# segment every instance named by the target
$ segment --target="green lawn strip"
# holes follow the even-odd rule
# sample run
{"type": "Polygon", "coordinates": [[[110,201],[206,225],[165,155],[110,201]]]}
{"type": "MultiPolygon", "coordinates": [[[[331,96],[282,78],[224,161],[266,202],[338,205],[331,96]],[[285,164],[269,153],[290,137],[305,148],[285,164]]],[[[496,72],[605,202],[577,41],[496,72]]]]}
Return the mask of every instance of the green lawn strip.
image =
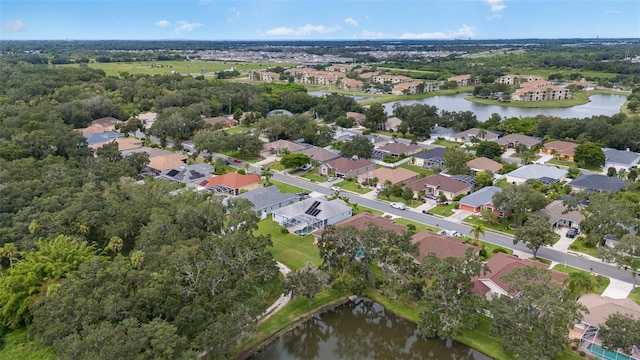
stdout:
{"type": "Polygon", "coordinates": [[[454,214],[453,210],[458,208],[458,202],[453,202],[446,205],[438,205],[428,210],[430,213],[444,217],[446,217],[450,216],[454,214]]]}
{"type": "Polygon", "coordinates": [[[586,238],[580,235],[568,248],[569,252],[574,251],[574,252],[583,253],[595,257],[599,257],[598,251],[597,247],[590,244],[586,243],[586,238]]]}
{"type": "Polygon", "coordinates": [[[327,181],[327,179],[312,172],[310,173],[308,173],[301,176],[314,182],[323,182],[327,181]]]}
{"type": "Polygon", "coordinates": [[[270,250],[276,260],[280,261],[288,267],[295,270],[304,267],[307,262],[310,262],[316,266],[320,265],[322,261],[319,256],[319,252],[317,247],[313,242],[313,236],[309,235],[302,237],[292,234],[282,234],[281,229],[284,229],[278,224],[271,220],[271,216],[259,222],[256,234],[261,235],[270,235],[273,245],[270,250]]]}
{"type": "MultiPolygon", "coordinates": [[[[514,158],[522,158],[522,155],[523,154],[514,152],[513,154],[509,155],[509,157],[514,158]]],[[[538,155],[535,155],[532,159],[532,161],[536,161],[540,159],[542,157],[538,155]]]]}
{"type": "Polygon", "coordinates": [[[512,255],[513,251],[514,250],[507,248],[501,247],[501,246],[482,241],[481,242],[485,247],[486,252],[487,250],[487,254],[486,258],[487,260],[492,257],[495,253],[494,250],[501,248],[507,251],[505,252],[512,255]]]}
{"type": "Polygon", "coordinates": [[[384,197],[377,197],[380,199],[386,200],[392,202],[397,202],[406,204],[409,207],[415,208],[423,204],[421,201],[418,201],[414,199],[412,199],[408,201],[403,198],[397,196],[391,195],[390,198],[384,197]]]}
{"type": "Polygon", "coordinates": [[[462,220],[464,224],[465,223],[468,225],[482,224],[487,230],[497,232],[511,237],[515,235],[515,230],[509,228],[509,223],[506,219],[502,219],[496,224],[490,224],[480,218],[476,215],[472,215],[462,220]]]}
{"type": "Polygon", "coordinates": [[[352,203],[350,204],[353,209],[352,213],[354,216],[358,214],[363,212],[367,212],[371,213],[375,215],[383,215],[384,213],[380,211],[366,207],[352,203]]]}
{"type": "MultiPolygon", "coordinates": [[[[636,287],[636,290],[631,291],[628,296],[628,298],[640,305],[640,289],[639,291],[636,287]]],[[[1,356],[1,351],[0,354],[1,356]]]]}
{"type": "Polygon", "coordinates": [[[286,193],[291,193],[295,194],[301,192],[305,192],[306,190],[302,188],[284,183],[280,182],[276,180],[270,179],[270,182],[277,187],[281,192],[286,193]]]}
{"type": "Polygon", "coordinates": [[[595,294],[601,295],[610,283],[610,279],[608,277],[600,275],[593,275],[588,271],[587,271],[562,264],[558,264],[553,267],[553,271],[554,270],[567,274],[574,272],[580,272],[589,274],[593,278],[597,285],[593,292],[595,294]]]}
{"type": "Polygon", "coordinates": [[[438,145],[448,147],[456,147],[461,145],[461,143],[456,142],[448,140],[442,139],[438,139],[433,142],[433,145],[438,145]]]}
{"type": "Polygon", "coordinates": [[[247,131],[248,130],[250,130],[250,128],[245,126],[237,126],[229,128],[223,130],[230,134],[247,131]]]}
{"type": "Polygon", "coordinates": [[[599,167],[595,166],[590,166],[582,164],[583,165],[579,165],[573,162],[554,159],[552,159],[546,162],[549,164],[567,167],[576,166],[580,168],[596,172],[600,172],[603,170],[599,167]]]}
{"type": "Polygon", "coordinates": [[[273,170],[276,170],[281,171],[285,170],[285,167],[281,164],[278,162],[272,162],[266,165],[266,166],[273,170]]]}
{"type": "Polygon", "coordinates": [[[7,360],[52,360],[56,359],[55,349],[43,346],[38,340],[30,340],[28,336],[28,331],[25,327],[20,329],[12,330],[0,337],[0,343],[4,344],[0,348],[0,359],[7,360]]]}
{"type": "Polygon", "coordinates": [[[419,173],[421,177],[426,177],[432,175],[434,172],[430,169],[423,168],[409,163],[403,163],[398,167],[402,168],[419,173]]]}
{"type": "Polygon", "coordinates": [[[341,187],[342,189],[350,191],[361,194],[365,194],[372,191],[372,188],[363,187],[360,185],[355,181],[346,181],[346,180],[335,184],[335,186],[341,187]]]}
{"type": "Polygon", "coordinates": [[[236,151],[234,152],[230,152],[222,153],[225,155],[231,158],[236,159],[236,158],[245,161],[253,163],[262,160],[261,158],[253,154],[241,154],[240,152],[236,151]]]}
{"type": "Polygon", "coordinates": [[[395,223],[407,226],[407,225],[412,224],[416,227],[416,232],[418,232],[424,230],[428,230],[433,232],[437,232],[439,230],[438,228],[427,225],[420,223],[415,222],[404,218],[398,218],[394,219],[395,223]]]}

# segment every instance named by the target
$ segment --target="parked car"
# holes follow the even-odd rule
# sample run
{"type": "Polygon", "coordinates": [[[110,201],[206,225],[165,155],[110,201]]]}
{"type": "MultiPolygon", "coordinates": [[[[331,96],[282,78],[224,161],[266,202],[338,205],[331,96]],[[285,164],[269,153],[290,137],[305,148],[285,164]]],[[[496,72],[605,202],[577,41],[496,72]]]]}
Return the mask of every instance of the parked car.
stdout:
{"type": "Polygon", "coordinates": [[[332,177],[328,177],[327,180],[329,182],[335,181],[336,179],[336,177],[330,176],[332,177]]]}
{"type": "Polygon", "coordinates": [[[235,159],[234,162],[237,163],[242,163],[242,160],[240,159],[235,159]]]}
{"type": "Polygon", "coordinates": [[[338,186],[332,186],[330,187],[331,191],[338,192],[342,191],[342,188],[338,186]]]}
{"type": "Polygon", "coordinates": [[[576,237],[578,233],[578,229],[576,228],[571,228],[567,231],[566,236],[566,237],[570,238],[574,238],[576,237]]]}
{"type": "Polygon", "coordinates": [[[443,235],[445,235],[453,237],[458,237],[462,235],[456,231],[452,230],[447,230],[443,229],[438,231],[438,234],[443,235]]]}
{"type": "Polygon", "coordinates": [[[226,165],[230,165],[230,164],[229,160],[225,159],[224,162],[226,165]]]}
{"type": "Polygon", "coordinates": [[[306,164],[300,168],[303,169],[301,170],[307,171],[311,169],[312,167],[312,165],[310,164],[306,164]]]}
{"type": "Polygon", "coordinates": [[[434,200],[437,200],[437,197],[436,196],[431,194],[429,194],[425,195],[426,198],[434,200]]]}
{"type": "Polygon", "coordinates": [[[406,209],[406,205],[403,203],[399,203],[395,202],[390,204],[391,207],[394,208],[401,210],[405,210],[406,209]]]}

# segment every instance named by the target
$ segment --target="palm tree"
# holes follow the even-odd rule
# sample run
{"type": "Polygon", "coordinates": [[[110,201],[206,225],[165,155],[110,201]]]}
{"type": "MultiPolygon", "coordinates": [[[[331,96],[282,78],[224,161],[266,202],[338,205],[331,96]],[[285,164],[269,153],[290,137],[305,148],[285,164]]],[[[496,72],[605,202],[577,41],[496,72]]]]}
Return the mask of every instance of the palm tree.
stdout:
{"type": "Polygon", "coordinates": [[[521,153],[521,161],[523,165],[527,165],[532,164],[536,157],[535,153],[532,151],[525,151],[521,153]]]}
{"type": "Polygon", "coordinates": [[[143,269],[144,263],[144,252],[138,250],[133,252],[132,252],[130,257],[132,265],[138,269],[139,270],[143,269]]]}
{"type": "Polygon", "coordinates": [[[470,232],[473,236],[473,240],[472,245],[481,247],[482,245],[479,240],[479,236],[481,235],[485,236],[485,226],[482,224],[475,224],[471,227],[470,232]]]}
{"type": "Polygon", "coordinates": [[[118,253],[122,250],[123,244],[123,239],[117,236],[112,236],[106,248],[117,253],[118,253]]]}
{"type": "Polygon", "coordinates": [[[480,129],[478,132],[478,137],[483,140],[486,138],[487,132],[485,129],[480,129]]]}
{"type": "Polygon", "coordinates": [[[567,287],[572,295],[577,299],[584,294],[594,291],[596,287],[596,283],[593,278],[589,273],[581,271],[570,272],[567,283],[567,287]]]}
{"type": "Polygon", "coordinates": [[[15,259],[15,254],[18,253],[17,247],[12,243],[7,243],[2,247],[0,247],[0,258],[6,258],[9,260],[10,266],[11,268],[15,259]]]}
{"type": "Polygon", "coordinates": [[[263,170],[261,174],[263,181],[265,185],[266,186],[270,185],[270,179],[273,175],[273,173],[269,170],[263,170]]]}

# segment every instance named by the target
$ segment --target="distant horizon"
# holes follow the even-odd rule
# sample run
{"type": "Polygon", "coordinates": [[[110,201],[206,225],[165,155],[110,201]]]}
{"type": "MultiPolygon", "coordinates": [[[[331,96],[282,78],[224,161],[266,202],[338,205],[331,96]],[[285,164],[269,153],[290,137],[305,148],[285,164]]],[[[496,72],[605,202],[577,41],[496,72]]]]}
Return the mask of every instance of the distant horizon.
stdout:
{"type": "Polygon", "coordinates": [[[482,39],[478,38],[470,39],[412,39],[390,38],[368,39],[351,39],[347,38],[343,39],[298,39],[294,38],[290,39],[215,39],[211,40],[203,39],[177,38],[173,39],[169,38],[147,39],[117,39],[113,38],[95,39],[0,39],[0,42],[7,41],[23,42],[36,41],[50,42],[65,41],[69,42],[82,41],[90,42],[93,41],[138,41],[143,42],[147,41],[151,42],[172,41],[217,42],[268,42],[272,43],[283,42],[383,42],[387,41],[408,42],[459,42],[506,41],[531,40],[547,40],[560,41],[583,40],[635,40],[640,41],[640,37],[624,37],[610,38],[596,37],[550,38],[531,38],[490,38],[482,39]]]}
{"type": "Polygon", "coordinates": [[[566,39],[640,39],[640,1],[618,0],[560,0],[554,1],[476,0],[396,0],[392,2],[380,0],[307,0],[303,1],[283,0],[49,0],[2,0],[0,16],[0,40],[125,40],[246,41],[421,40],[566,39]]]}

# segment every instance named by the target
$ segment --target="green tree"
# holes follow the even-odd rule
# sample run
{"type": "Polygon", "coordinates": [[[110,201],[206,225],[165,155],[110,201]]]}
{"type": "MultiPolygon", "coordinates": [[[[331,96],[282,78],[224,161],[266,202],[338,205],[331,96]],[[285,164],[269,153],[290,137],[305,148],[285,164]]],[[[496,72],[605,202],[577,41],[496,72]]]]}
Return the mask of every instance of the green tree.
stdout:
{"type": "Polygon", "coordinates": [[[387,115],[384,108],[381,104],[372,104],[365,112],[366,118],[364,121],[364,127],[373,131],[377,131],[381,125],[385,123],[387,119],[387,115]]]}
{"type": "MultiPolygon", "coordinates": [[[[476,148],[476,156],[481,157],[486,157],[492,159],[500,158],[504,152],[503,147],[497,143],[493,141],[481,141],[476,148]]],[[[480,130],[483,131],[485,130],[480,130]]]]}
{"type": "Polygon", "coordinates": [[[594,246],[602,242],[605,235],[611,235],[618,239],[629,233],[629,229],[635,227],[638,222],[634,215],[636,211],[633,203],[624,199],[613,198],[607,193],[596,193],[589,196],[589,203],[585,209],[585,213],[589,215],[580,223],[580,227],[583,232],[587,234],[587,241],[594,246]]]}
{"type": "Polygon", "coordinates": [[[548,219],[537,215],[532,215],[527,220],[524,225],[518,228],[515,234],[513,242],[515,245],[522,241],[528,248],[532,250],[533,258],[536,259],[539,248],[545,246],[553,244],[556,236],[549,223],[548,219]]]}
{"type": "Polygon", "coordinates": [[[640,322],[630,316],[623,314],[618,313],[609,315],[605,323],[601,325],[598,335],[601,339],[604,347],[613,351],[617,351],[620,349],[627,354],[632,355],[633,350],[640,342],[640,322]]]}
{"type": "Polygon", "coordinates": [[[518,164],[517,163],[509,162],[505,162],[503,165],[503,166],[498,173],[501,174],[506,174],[518,168],[518,164]]]}
{"type": "Polygon", "coordinates": [[[520,157],[522,165],[528,165],[533,163],[533,162],[537,157],[536,153],[535,152],[531,150],[527,150],[520,153],[520,157]]]}
{"type": "Polygon", "coordinates": [[[577,178],[580,174],[580,169],[575,165],[571,165],[568,170],[567,177],[572,179],[577,178]]]}
{"type": "Polygon", "coordinates": [[[500,191],[493,195],[493,203],[496,209],[513,218],[515,225],[520,226],[523,222],[528,211],[534,212],[543,208],[547,205],[547,201],[544,195],[536,191],[529,184],[517,185],[511,185],[509,184],[500,191]]]}
{"type": "Polygon", "coordinates": [[[605,155],[601,147],[593,143],[589,142],[585,142],[577,146],[574,150],[574,161],[579,164],[584,164],[590,166],[598,167],[602,166],[605,162],[605,155]]]}
{"type": "Polygon", "coordinates": [[[629,234],[625,234],[620,240],[616,242],[615,246],[608,247],[600,246],[600,253],[603,261],[616,264],[618,266],[630,271],[633,279],[633,292],[635,292],[637,274],[640,267],[640,236],[629,234]]]}
{"type": "Polygon", "coordinates": [[[350,158],[354,156],[363,159],[370,159],[373,154],[374,146],[372,142],[364,136],[360,135],[354,135],[349,141],[345,141],[341,149],[341,154],[343,157],[350,158]]]}
{"type": "Polygon", "coordinates": [[[470,234],[474,235],[473,236],[473,243],[472,245],[480,247],[482,247],[482,245],[480,241],[479,240],[479,236],[483,234],[484,237],[486,229],[484,225],[480,224],[475,224],[471,226],[470,230],[470,234]]]}
{"type": "Polygon", "coordinates": [[[283,156],[280,162],[284,167],[290,169],[294,169],[299,168],[305,165],[310,163],[310,159],[308,155],[297,153],[287,154],[283,156]]]}
{"type": "Polygon", "coordinates": [[[295,270],[288,274],[285,280],[284,287],[284,293],[289,293],[290,291],[294,297],[300,295],[308,298],[308,306],[311,307],[314,298],[320,291],[329,289],[329,276],[318,269],[313,267],[313,264],[307,263],[303,269],[295,270]]]}
{"type": "Polygon", "coordinates": [[[467,153],[465,149],[461,147],[452,147],[447,149],[444,156],[444,164],[447,169],[448,173],[453,175],[464,174],[469,174],[470,171],[466,164],[471,158],[471,155],[467,153]]]}
{"type": "Polygon", "coordinates": [[[566,325],[580,321],[582,306],[575,302],[571,295],[552,279],[550,271],[531,265],[512,269],[502,280],[509,284],[508,292],[517,296],[501,296],[492,300],[490,304],[490,310],[495,319],[491,328],[492,334],[502,337],[502,345],[507,353],[518,359],[555,359],[565,350],[569,343],[568,333],[570,328],[566,325]]]}
{"type": "Polygon", "coordinates": [[[493,185],[493,174],[492,172],[487,170],[488,171],[478,172],[475,177],[476,185],[476,191],[484,187],[491,186],[493,185]]]}
{"type": "Polygon", "coordinates": [[[270,179],[273,175],[272,171],[269,169],[262,170],[261,175],[261,176],[263,179],[263,181],[266,186],[270,185],[270,179]]]}
{"type": "Polygon", "coordinates": [[[583,294],[593,292],[597,286],[596,282],[590,274],[586,272],[580,271],[575,271],[570,273],[569,274],[569,278],[567,282],[567,287],[568,289],[576,300],[580,298],[583,294]]]}
{"type": "Polygon", "coordinates": [[[433,252],[421,260],[420,272],[427,281],[420,303],[420,313],[418,321],[418,330],[421,335],[430,338],[443,338],[457,335],[465,328],[474,328],[479,316],[478,309],[482,308],[482,298],[472,292],[473,286],[472,278],[479,275],[484,271],[488,271],[482,260],[469,249],[463,258],[450,257],[445,259],[438,259],[433,252]]]}
{"type": "Polygon", "coordinates": [[[117,236],[112,236],[106,248],[104,248],[112,251],[116,253],[120,253],[124,244],[123,239],[117,236]]]}
{"type": "Polygon", "coordinates": [[[17,260],[15,256],[18,254],[18,250],[14,243],[5,243],[4,247],[0,247],[0,258],[3,258],[8,260],[10,265],[8,266],[11,268],[13,267],[13,263],[17,260]]]}
{"type": "Polygon", "coordinates": [[[414,191],[412,189],[408,188],[404,188],[402,191],[401,195],[403,199],[407,202],[413,199],[414,195],[414,191]]]}

